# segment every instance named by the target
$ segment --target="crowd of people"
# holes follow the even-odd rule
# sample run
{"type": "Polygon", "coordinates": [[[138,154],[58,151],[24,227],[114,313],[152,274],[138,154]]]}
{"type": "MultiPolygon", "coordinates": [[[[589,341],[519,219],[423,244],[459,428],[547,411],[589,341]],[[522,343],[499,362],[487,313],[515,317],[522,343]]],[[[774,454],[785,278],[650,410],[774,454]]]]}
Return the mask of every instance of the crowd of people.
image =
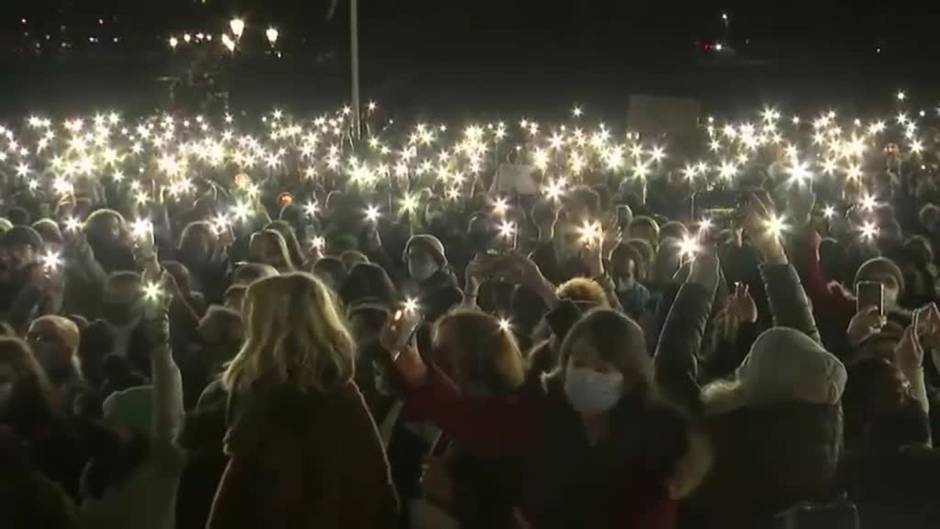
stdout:
{"type": "Polygon", "coordinates": [[[839,120],[833,112],[791,127],[766,110],[759,124],[703,121],[698,163],[663,150],[670,138],[617,137],[602,123],[593,132],[582,122],[546,127],[524,119],[516,132],[502,123],[469,126],[449,144],[447,127],[420,124],[407,135],[369,121],[362,140],[351,134],[347,110],[306,121],[274,112],[257,135],[239,134],[233,118],[150,116],[125,126],[117,115],[67,119],[61,128],[33,115],[22,128],[0,128],[0,520],[10,528],[488,528],[529,529],[576,528],[937,527],[940,519],[933,482],[940,465],[931,441],[940,417],[940,319],[936,243],[940,242],[940,181],[935,154],[940,135],[902,112],[895,126],[839,120]]]}

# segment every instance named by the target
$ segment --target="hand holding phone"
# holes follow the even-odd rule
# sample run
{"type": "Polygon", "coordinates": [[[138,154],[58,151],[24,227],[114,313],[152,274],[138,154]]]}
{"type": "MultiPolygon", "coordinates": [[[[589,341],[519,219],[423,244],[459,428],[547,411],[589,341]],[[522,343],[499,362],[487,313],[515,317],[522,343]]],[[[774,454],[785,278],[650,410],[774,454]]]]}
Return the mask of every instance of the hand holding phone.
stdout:
{"type": "Polygon", "coordinates": [[[392,355],[392,360],[396,361],[404,348],[410,343],[418,327],[422,320],[422,315],[420,311],[417,307],[411,307],[408,302],[393,311],[387,321],[380,338],[381,345],[392,355]]]}
{"type": "Polygon", "coordinates": [[[406,303],[393,311],[388,318],[380,338],[380,344],[389,352],[392,365],[397,372],[399,379],[406,388],[417,388],[423,384],[428,374],[428,369],[417,349],[413,339],[415,333],[422,319],[420,311],[406,303]]]}

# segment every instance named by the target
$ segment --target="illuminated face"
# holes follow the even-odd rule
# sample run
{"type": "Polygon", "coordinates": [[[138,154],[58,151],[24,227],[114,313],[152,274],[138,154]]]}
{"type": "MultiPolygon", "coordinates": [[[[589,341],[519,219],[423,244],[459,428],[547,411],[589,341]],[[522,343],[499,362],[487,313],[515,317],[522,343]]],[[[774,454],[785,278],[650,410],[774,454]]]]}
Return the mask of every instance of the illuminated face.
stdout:
{"type": "Polygon", "coordinates": [[[407,259],[407,264],[410,277],[415,280],[420,282],[429,279],[432,275],[438,271],[439,267],[433,256],[429,253],[424,251],[418,250],[412,247],[409,251],[407,259]]]}

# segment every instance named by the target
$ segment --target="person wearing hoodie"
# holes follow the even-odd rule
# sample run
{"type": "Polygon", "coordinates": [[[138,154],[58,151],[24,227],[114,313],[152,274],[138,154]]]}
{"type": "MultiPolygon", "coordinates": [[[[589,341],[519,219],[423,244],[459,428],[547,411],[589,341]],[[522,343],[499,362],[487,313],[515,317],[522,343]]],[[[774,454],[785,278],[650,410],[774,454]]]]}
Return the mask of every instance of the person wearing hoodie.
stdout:
{"type": "MultiPolygon", "coordinates": [[[[453,307],[462,303],[463,296],[446,256],[444,246],[439,239],[431,235],[423,234],[414,236],[406,243],[403,259],[406,262],[409,276],[414,285],[414,295],[428,322],[433,322],[453,307]]],[[[404,292],[409,294],[409,289],[405,287],[404,292]]]]}
{"type": "Polygon", "coordinates": [[[697,357],[719,281],[719,265],[716,258],[704,254],[694,260],[687,282],[681,287],[668,316],[655,355],[656,380],[668,398],[693,414],[707,428],[716,453],[713,470],[688,505],[697,527],[743,529],[770,523],[771,516],[800,501],[827,499],[832,492],[842,445],[842,415],[840,400],[846,381],[846,369],[839,360],[823,348],[807,298],[778,238],[766,230],[767,207],[754,195],[750,197],[745,231],[765,259],[761,269],[775,326],[760,335],[730,379],[700,380],[697,357]]]}
{"type": "Polygon", "coordinates": [[[256,281],[248,289],[243,310],[246,329],[245,343],[222,377],[229,394],[227,429],[224,445],[229,460],[214,500],[207,525],[208,529],[258,528],[284,529],[307,526],[342,529],[378,529],[395,527],[399,507],[378,433],[361,395],[353,381],[355,345],[330,289],[321,281],[306,273],[292,273],[256,281]]]}

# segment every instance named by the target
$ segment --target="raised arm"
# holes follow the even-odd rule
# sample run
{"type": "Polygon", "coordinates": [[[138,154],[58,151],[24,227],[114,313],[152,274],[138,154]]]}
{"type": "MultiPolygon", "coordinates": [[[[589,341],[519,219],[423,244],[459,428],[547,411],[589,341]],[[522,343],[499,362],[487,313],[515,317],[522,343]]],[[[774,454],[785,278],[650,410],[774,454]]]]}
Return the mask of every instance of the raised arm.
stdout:
{"type": "MultiPolygon", "coordinates": [[[[165,307],[157,307],[152,314],[149,309],[144,324],[151,348],[150,355],[154,410],[151,434],[154,440],[165,443],[174,443],[181,430],[184,413],[182,382],[180,372],[172,357],[170,342],[169,317],[165,307]]],[[[148,303],[160,303],[151,301],[148,303]]]]}
{"type": "MultiPolygon", "coordinates": [[[[412,340],[410,344],[391,354],[393,367],[405,391],[406,405],[404,413],[408,417],[431,421],[466,448],[481,456],[498,456],[519,454],[526,448],[534,429],[530,426],[534,419],[523,399],[478,399],[463,395],[457,386],[439,369],[424,362],[412,340]]],[[[384,348],[389,351],[394,351],[401,331],[396,326],[396,321],[391,321],[383,332],[381,340],[384,348]]]]}
{"type": "Polygon", "coordinates": [[[654,358],[654,371],[656,384],[669,399],[697,416],[704,413],[697,380],[698,370],[696,356],[700,348],[711,311],[719,278],[718,260],[714,256],[701,255],[694,261],[686,283],[682,285],[671,307],[660,335],[654,358]]]}
{"type": "Polygon", "coordinates": [[[779,237],[779,224],[770,208],[755,195],[750,196],[745,227],[751,242],[762,255],[764,262],[761,266],[761,274],[764,282],[770,308],[775,326],[782,326],[797,329],[821,344],[821,338],[813,317],[811,306],[795,269],[790,265],[785,251],[779,237]]]}

